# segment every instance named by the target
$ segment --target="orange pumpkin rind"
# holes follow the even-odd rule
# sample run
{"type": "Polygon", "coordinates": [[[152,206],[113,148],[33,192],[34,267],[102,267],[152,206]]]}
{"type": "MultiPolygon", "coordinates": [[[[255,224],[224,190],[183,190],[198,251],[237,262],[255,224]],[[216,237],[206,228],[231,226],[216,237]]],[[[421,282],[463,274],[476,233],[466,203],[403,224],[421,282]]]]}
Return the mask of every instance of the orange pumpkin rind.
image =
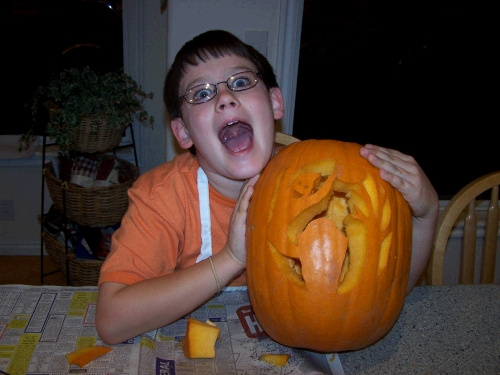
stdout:
{"type": "Polygon", "coordinates": [[[188,317],[186,334],[181,343],[184,356],[191,359],[198,358],[215,358],[215,344],[220,335],[220,329],[212,322],[208,320],[204,322],[198,320],[190,317],[188,317]]]}
{"type": "Polygon", "coordinates": [[[79,367],[83,367],[91,362],[95,359],[111,351],[112,349],[111,347],[99,346],[84,346],[86,347],[81,347],[72,352],[68,353],[65,355],[69,364],[75,364],[79,366],[79,367]]]}
{"type": "Polygon", "coordinates": [[[277,367],[281,367],[286,366],[287,363],[290,356],[289,354],[280,354],[267,353],[259,355],[259,360],[273,365],[277,367]]]}

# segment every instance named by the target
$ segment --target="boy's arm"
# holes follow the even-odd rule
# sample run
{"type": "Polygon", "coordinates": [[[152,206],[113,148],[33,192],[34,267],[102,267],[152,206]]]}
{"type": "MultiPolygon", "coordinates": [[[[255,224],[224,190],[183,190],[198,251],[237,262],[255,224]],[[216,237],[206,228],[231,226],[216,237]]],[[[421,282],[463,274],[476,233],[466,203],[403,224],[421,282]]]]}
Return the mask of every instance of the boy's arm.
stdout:
{"type": "MultiPolygon", "coordinates": [[[[151,279],[144,280],[131,285],[113,282],[105,282],[100,284],[96,309],[96,328],[101,339],[108,344],[118,344],[139,335],[172,323],[193,311],[214,296],[217,291],[217,286],[209,258],[191,266],[167,275],[151,279]]],[[[233,260],[225,250],[211,256],[221,288],[226,285],[232,278],[242,270],[242,266],[233,260]]]]}
{"type": "Polygon", "coordinates": [[[255,176],[247,181],[244,185],[232,214],[227,242],[223,250],[212,256],[213,268],[209,258],[191,266],[161,277],[141,281],[131,285],[114,282],[105,282],[100,285],[96,310],[96,327],[100,337],[108,344],[117,344],[141,334],[169,324],[190,313],[214,296],[218,288],[223,287],[245,268],[246,258],[245,243],[247,211],[254,184],[259,176],[255,176]]]}
{"type": "Polygon", "coordinates": [[[410,274],[407,291],[410,292],[425,268],[432,250],[434,237],[439,211],[439,202],[437,193],[426,175],[414,158],[394,150],[368,144],[361,148],[360,154],[380,170],[380,176],[401,192],[411,208],[413,216],[412,251],[410,274]]]}

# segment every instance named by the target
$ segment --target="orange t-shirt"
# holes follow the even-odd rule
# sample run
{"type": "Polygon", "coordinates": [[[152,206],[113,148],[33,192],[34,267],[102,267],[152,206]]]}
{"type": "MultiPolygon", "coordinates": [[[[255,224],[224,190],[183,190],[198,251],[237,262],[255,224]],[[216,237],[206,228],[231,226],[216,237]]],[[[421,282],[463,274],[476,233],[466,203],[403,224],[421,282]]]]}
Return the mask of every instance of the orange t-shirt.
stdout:
{"type": "MultiPolygon", "coordinates": [[[[197,172],[199,165],[195,157],[187,152],[177,156],[171,161],[163,164],[141,175],[128,191],[129,207],[122,220],[120,228],[113,235],[110,252],[101,268],[99,283],[112,281],[129,285],[144,280],[166,275],[195,264],[201,248],[201,227],[197,180],[197,172]]],[[[230,217],[237,201],[224,196],[209,186],[210,211],[212,242],[212,253],[215,254],[221,251],[226,242],[230,217]]],[[[244,285],[246,278],[243,271],[230,285],[244,285]]]]}

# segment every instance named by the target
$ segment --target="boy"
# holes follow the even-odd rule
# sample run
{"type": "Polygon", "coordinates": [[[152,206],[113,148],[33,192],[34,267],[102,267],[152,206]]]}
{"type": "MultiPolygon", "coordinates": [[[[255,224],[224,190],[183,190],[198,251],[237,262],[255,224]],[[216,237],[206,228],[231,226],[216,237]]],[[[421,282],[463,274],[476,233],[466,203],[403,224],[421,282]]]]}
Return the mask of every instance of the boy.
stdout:
{"type": "MultiPolygon", "coordinates": [[[[138,335],[169,324],[190,313],[214,296],[224,285],[243,285],[246,255],[245,240],[245,225],[248,205],[259,174],[276,151],[274,147],[275,121],[281,119],[284,113],[283,99],[272,68],[264,56],[228,32],[213,30],[201,34],[185,44],[178,53],[165,81],[164,98],[171,121],[171,129],[180,146],[191,150],[142,175],[129,191],[130,203],[121,225],[113,237],[112,248],[101,270],[96,316],[96,327],[101,338],[108,344],[116,344],[138,335]]],[[[360,154],[380,169],[380,175],[404,195],[413,211],[413,253],[408,292],[413,287],[425,266],[430,253],[438,211],[438,196],[427,177],[413,158],[396,151],[366,144],[360,154]]]]}

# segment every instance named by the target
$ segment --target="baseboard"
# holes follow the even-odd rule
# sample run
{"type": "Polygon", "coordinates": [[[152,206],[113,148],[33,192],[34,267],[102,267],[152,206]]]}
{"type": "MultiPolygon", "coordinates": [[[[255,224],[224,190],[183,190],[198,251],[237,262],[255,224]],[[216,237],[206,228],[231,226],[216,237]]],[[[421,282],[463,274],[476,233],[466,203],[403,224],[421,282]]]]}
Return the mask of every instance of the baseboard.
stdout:
{"type": "MultiPolygon", "coordinates": [[[[0,256],[40,256],[40,242],[35,242],[29,243],[23,243],[15,242],[9,243],[3,242],[5,243],[0,243],[0,256]]],[[[44,248],[44,255],[48,255],[45,250],[44,248]]]]}

